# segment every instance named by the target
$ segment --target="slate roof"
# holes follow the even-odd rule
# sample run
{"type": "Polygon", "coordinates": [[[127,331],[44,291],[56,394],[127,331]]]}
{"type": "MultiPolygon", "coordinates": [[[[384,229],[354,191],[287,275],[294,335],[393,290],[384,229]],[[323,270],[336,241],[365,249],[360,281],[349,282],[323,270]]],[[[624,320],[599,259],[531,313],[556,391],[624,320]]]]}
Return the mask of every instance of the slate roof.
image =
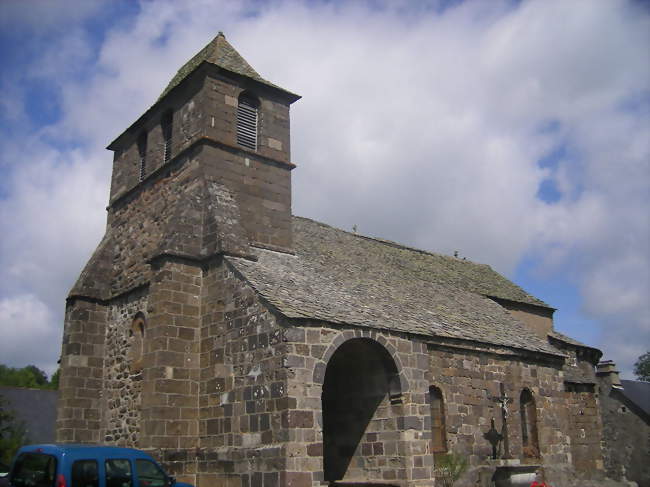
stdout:
{"type": "Polygon", "coordinates": [[[631,401],[644,411],[648,415],[650,416],[650,382],[627,380],[620,380],[623,387],[622,393],[631,401]]]}
{"type": "Polygon", "coordinates": [[[226,258],[267,301],[288,318],[304,318],[425,335],[467,340],[556,355],[561,353],[526,327],[490,297],[548,307],[545,303],[533,297],[486,265],[414,249],[386,241],[353,234],[305,218],[293,217],[294,255],[259,249],[257,261],[234,257],[226,258]]]}
{"type": "Polygon", "coordinates": [[[585,371],[578,367],[569,365],[565,365],[564,369],[564,381],[566,382],[582,384],[594,384],[595,382],[594,377],[589,375],[585,371]]]}
{"type": "Polygon", "coordinates": [[[590,349],[597,353],[601,356],[602,352],[598,349],[568,336],[559,332],[555,330],[551,330],[548,335],[549,337],[560,341],[573,346],[583,348],[590,349]]]}
{"type": "Polygon", "coordinates": [[[211,41],[207,45],[180,68],[160,96],[159,100],[180,83],[203,62],[207,62],[241,75],[248,77],[268,86],[278,89],[287,93],[291,93],[268,81],[261,77],[235,49],[230,44],[226,39],[223,33],[219,32],[217,36],[211,41]]]}

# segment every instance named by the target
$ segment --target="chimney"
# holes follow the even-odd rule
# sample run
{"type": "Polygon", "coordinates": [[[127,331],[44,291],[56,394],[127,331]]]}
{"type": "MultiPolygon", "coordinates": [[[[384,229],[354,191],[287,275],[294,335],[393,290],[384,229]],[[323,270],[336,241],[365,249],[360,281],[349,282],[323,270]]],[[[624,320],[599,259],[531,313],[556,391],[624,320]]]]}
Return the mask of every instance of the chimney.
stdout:
{"type": "Polygon", "coordinates": [[[598,363],[596,372],[597,376],[606,380],[610,383],[612,387],[617,388],[622,388],[618,370],[616,370],[616,365],[612,360],[607,360],[598,363]]]}

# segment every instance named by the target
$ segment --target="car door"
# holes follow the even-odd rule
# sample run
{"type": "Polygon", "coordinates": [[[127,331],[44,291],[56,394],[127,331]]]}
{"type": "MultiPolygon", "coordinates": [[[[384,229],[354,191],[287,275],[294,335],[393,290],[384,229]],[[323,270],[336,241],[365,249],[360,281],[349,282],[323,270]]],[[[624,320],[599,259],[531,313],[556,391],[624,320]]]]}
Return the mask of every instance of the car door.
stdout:
{"type": "Polygon", "coordinates": [[[159,465],[153,461],[148,459],[139,458],[135,460],[135,465],[137,484],[135,487],[168,487],[169,483],[169,478],[159,465]]]}

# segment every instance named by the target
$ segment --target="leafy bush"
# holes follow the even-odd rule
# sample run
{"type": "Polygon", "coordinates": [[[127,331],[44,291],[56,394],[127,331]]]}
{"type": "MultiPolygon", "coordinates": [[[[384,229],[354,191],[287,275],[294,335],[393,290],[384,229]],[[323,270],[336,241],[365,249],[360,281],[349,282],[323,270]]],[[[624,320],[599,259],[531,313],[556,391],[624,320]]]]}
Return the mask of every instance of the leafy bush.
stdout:
{"type": "Polygon", "coordinates": [[[6,464],[10,464],[16,452],[20,447],[29,442],[26,436],[24,424],[16,420],[12,412],[8,409],[4,398],[0,395],[0,461],[6,464]]]}
{"type": "Polygon", "coordinates": [[[467,469],[468,465],[467,459],[463,456],[452,452],[435,457],[435,461],[434,470],[437,483],[438,481],[444,487],[452,487],[455,482],[460,478],[467,469]]]}

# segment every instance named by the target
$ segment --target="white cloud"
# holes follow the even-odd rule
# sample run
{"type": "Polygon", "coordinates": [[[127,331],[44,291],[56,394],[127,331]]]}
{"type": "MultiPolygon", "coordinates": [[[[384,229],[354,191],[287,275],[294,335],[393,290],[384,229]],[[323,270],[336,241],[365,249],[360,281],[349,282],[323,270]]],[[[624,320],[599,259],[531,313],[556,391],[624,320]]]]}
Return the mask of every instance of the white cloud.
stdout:
{"type": "Polygon", "coordinates": [[[153,103],[174,72],[220,30],[264,77],[304,96],[292,109],[292,154],[298,168],[294,173],[294,212],[366,233],[449,253],[457,250],[471,259],[490,263],[503,272],[511,273],[525,254],[534,256],[547,276],[567,272],[582,292],[585,314],[602,322],[606,356],[619,360],[626,371],[635,358],[607,335],[615,323],[621,335],[647,338],[648,253],[649,125],[646,101],[650,77],[647,59],[649,16],[632,2],[528,1],[513,9],[511,2],[467,2],[438,14],[427,8],[416,9],[411,2],[386,2],[374,10],[366,3],[338,4],[281,1],[265,4],[203,1],[187,5],[175,2],[143,2],[137,18],[110,29],[97,54],[83,48],[89,36],[77,27],[44,50],[47,77],[61,89],[63,120],[35,136],[40,150],[15,169],[16,185],[0,225],[17,233],[2,247],[4,259],[14,261],[12,278],[32,272],[47,278],[45,287],[34,279],[18,278],[22,290],[44,297],[47,306],[63,306],[63,296],[102,231],[110,157],[100,149],[153,103]],[[548,178],[556,182],[561,199],[550,205],[537,198],[540,183],[548,178]],[[69,152],[47,147],[46,137],[84,140],[84,148],[69,152]],[[537,161],[563,145],[571,151],[549,168],[540,168],[537,161]],[[84,77],[74,67],[56,68],[68,56],[83,65],[84,77]],[[53,265],[39,256],[48,251],[64,256],[53,265]],[[47,206],[50,219],[38,211],[47,206]]]}
{"type": "Polygon", "coordinates": [[[57,359],[61,348],[61,331],[52,325],[52,312],[48,306],[33,295],[24,294],[12,297],[0,299],[0,327],[3,331],[3,338],[0,342],[0,355],[4,364],[16,365],[21,367],[32,364],[51,374],[56,370],[56,359],[50,354],[42,352],[53,347],[57,350],[54,355],[57,359]]]}

